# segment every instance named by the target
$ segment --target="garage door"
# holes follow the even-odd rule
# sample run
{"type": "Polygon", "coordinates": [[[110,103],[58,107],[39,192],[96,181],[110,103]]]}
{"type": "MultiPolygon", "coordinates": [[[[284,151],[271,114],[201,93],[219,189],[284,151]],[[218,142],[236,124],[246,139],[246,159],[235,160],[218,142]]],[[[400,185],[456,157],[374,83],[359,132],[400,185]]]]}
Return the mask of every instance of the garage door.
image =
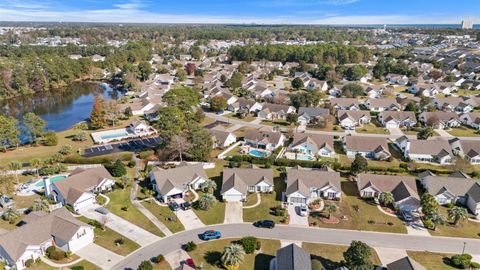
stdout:
{"type": "Polygon", "coordinates": [[[387,123],[386,126],[388,128],[397,128],[397,124],[393,123],[387,123]]]}
{"type": "Polygon", "coordinates": [[[231,202],[238,202],[242,200],[242,195],[225,195],[224,198],[226,201],[231,202]]]}
{"type": "Polygon", "coordinates": [[[90,197],[92,198],[89,198],[85,200],[78,202],[76,202],[75,206],[76,210],[78,210],[91,205],[95,203],[95,197],[90,197]]]}

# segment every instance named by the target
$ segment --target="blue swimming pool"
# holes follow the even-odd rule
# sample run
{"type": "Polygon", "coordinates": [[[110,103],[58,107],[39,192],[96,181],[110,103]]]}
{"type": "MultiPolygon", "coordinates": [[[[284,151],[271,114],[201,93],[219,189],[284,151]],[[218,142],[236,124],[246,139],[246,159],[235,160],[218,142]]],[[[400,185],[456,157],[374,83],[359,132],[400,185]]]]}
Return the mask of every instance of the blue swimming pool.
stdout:
{"type": "Polygon", "coordinates": [[[265,152],[257,150],[251,150],[250,149],[249,154],[256,157],[268,157],[269,155],[269,153],[267,152],[265,152]]]}
{"type": "Polygon", "coordinates": [[[105,135],[101,136],[101,139],[106,140],[110,139],[114,139],[128,137],[128,133],[124,132],[125,133],[121,133],[105,135]]]}
{"type": "MultiPolygon", "coordinates": [[[[61,181],[67,178],[67,176],[63,175],[56,175],[58,176],[54,176],[50,178],[50,182],[53,183],[60,181],[61,181]]],[[[44,183],[43,180],[40,180],[35,183],[35,186],[39,188],[43,188],[44,187],[44,183]]]]}
{"type": "Polygon", "coordinates": [[[314,158],[310,156],[306,155],[297,155],[296,159],[299,160],[310,161],[314,160],[314,158]]]}

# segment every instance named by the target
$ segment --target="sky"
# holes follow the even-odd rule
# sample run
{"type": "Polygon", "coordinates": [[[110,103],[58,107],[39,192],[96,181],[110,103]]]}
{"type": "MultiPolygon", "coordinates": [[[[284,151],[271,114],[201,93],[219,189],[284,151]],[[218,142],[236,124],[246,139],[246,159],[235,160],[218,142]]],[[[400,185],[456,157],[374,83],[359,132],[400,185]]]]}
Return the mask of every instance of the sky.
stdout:
{"type": "Polygon", "coordinates": [[[0,0],[0,21],[44,21],[89,22],[142,23],[224,23],[247,24],[253,23],[260,24],[459,24],[463,18],[472,19],[476,23],[480,23],[480,0],[0,0]]]}

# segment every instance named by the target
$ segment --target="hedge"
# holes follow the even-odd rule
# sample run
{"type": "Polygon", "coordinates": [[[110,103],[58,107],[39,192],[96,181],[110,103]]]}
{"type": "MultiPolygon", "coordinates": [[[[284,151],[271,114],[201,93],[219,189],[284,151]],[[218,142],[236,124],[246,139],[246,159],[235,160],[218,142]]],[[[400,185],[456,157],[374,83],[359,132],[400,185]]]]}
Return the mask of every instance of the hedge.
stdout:
{"type": "Polygon", "coordinates": [[[104,164],[113,162],[118,159],[122,160],[123,161],[129,161],[133,159],[133,154],[131,153],[123,153],[119,155],[111,155],[95,157],[84,157],[76,155],[72,155],[65,158],[63,162],[63,163],[80,164],[104,164]]]}

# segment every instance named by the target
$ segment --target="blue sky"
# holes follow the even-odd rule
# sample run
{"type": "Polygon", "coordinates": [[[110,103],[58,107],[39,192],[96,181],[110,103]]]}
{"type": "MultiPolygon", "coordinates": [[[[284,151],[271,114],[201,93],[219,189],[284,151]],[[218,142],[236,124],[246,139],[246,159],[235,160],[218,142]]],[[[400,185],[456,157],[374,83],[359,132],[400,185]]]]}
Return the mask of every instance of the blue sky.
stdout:
{"type": "Polygon", "coordinates": [[[294,24],[407,24],[430,23],[440,24],[449,23],[459,24],[463,18],[469,18],[480,24],[480,0],[175,0],[105,0],[0,0],[0,21],[60,21],[144,23],[148,22],[157,23],[223,23],[294,24]]]}

